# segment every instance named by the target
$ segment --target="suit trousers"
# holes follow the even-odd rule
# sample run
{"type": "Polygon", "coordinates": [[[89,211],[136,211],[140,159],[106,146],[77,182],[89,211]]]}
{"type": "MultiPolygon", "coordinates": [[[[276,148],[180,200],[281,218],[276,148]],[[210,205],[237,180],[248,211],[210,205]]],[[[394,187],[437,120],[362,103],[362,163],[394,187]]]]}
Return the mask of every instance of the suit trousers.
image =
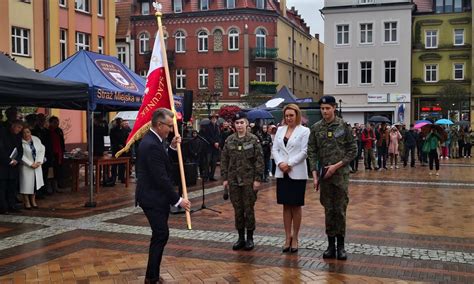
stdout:
{"type": "Polygon", "coordinates": [[[410,162],[411,167],[414,167],[415,165],[415,146],[406,146],[405,149],[405,155],[404,153],[405,158],[404,162],[404,166],[407,166],[409,155],[411,159],[410,162]]]}
{"type": "Polygon", "coordinates": [[[10,210],[15,210],[16,208],[16,197],[18,185],[19,180],[15,179],[1,179],[0,182],[0,213],[4,213],[9,211],[10,210]]]}
{"type": "Polygon", "coordinates": [[[160,268],[163,252],[169,238],[169,229],[168,225],[169,209],[164,210],[156,208],[142,208],[147,218],[149,223],[152,230],[152,235],[150,243],[148,261],[146,273],[146,279],[153,281],[158,281],[160,276],[160,268]]]}

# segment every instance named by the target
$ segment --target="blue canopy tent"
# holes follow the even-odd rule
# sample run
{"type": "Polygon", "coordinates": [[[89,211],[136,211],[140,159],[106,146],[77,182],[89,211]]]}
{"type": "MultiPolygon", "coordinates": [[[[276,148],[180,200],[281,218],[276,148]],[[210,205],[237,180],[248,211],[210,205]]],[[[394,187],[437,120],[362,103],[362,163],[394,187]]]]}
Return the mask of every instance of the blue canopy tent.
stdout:
{"type": "MultiPolygon", "coordinates": [[[[89,180],[93,181],[93,149],[91,141],[93,141],[93,111],[104,111],[137,110],[140,108],[145,88],[145,80],[122,64],[117,58],[110,56],[82,50],[76,53],[66,60],[42,72],[45,75],[56,78],[85,83],[89,86],[88,91],[89,99],[87,105],[78,107],[77,109],[87,110],[88,138],[89,168],[89,180]]],[[[86,203],[85,207],[95,207],[96,203],[93,200],[93,184],[91,181],[90,186],[90,195],[89,202],[86,203]]]]}
{"type": "Polygon", "coordinates": [[[89,109],[101,111],[136,110],[140,108],[145,88],[145,80],[141,77],[130,70],[115,57],[109,56],[88,51],[81,50],[66,60],[42,72],[42,74],[52,77],[67,80],[85,83],[89,85],[89,109]]]}

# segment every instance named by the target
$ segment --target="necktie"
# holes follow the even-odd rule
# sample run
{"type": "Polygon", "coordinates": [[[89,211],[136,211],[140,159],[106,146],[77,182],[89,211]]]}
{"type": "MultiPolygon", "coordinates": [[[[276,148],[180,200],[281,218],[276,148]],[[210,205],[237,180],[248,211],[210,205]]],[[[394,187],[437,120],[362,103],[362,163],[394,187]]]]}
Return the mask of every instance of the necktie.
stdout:
{"type": "Polygon", "coordinates": [[[168,155],[169,142],[168,144],[168,142],[165,138],[162,143],[162,144],[167,155],[168,155]]]}

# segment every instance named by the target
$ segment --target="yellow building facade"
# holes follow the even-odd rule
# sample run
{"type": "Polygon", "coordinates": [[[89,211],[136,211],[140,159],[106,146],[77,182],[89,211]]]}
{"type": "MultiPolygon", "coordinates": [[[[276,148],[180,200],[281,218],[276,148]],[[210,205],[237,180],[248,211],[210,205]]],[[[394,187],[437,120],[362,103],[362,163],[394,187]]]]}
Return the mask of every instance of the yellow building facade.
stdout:
{"type": "MultiPolygon", "coordinates": [[[[292,23],[286,14],[279,17],[277,25],[277,35],[278,58],[276,64],[276,81],[279,85],[279,88],[286,86],[299,98],[312,98],[315,100],[322,96],[323,86],[322,68],[324,44],[319,41],[318,35],[313,36],[300,27],[292,23]]],[[[292,10],[290,12],[296,13],[296,11],[292,10]]]]}

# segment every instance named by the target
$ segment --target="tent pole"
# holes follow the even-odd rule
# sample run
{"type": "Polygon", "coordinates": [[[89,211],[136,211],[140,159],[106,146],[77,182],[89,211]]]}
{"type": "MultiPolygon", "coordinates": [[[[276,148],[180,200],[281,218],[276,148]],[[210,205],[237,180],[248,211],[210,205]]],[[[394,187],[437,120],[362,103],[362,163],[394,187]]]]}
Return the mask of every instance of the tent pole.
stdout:
{"type": "MultiPolygon", "coordinates": [[[[93,129],[94,125],[93,120],[93,114],[89,104],[88,102],[87,111],[87,128],[88,156],[88,164],[89,172],[88,170],[89,178],[89,201],[86,202],[84,206],[89,208],[93,208],[96,207],[96,202],[94,202],[94,191],[93,193],[94,187],[94,175],[93,170],[94,172],[93,157],[93,129]]],[[[99,173],[99,169],[98,168],[98,172],[97,175],[99,173]]]]}

